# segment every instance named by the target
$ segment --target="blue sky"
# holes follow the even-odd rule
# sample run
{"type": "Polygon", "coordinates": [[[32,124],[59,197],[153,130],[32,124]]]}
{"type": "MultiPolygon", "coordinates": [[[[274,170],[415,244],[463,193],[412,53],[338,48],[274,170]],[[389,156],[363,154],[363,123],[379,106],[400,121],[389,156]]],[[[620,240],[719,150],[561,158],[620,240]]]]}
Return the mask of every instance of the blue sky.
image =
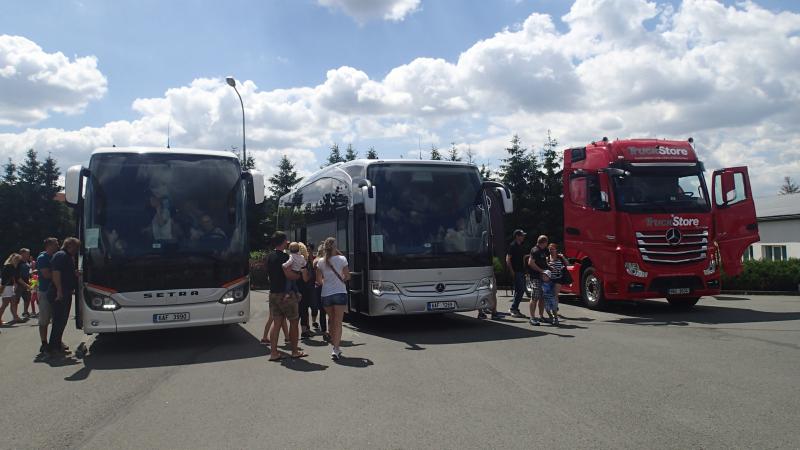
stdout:
{"type": "Polygon", "coordinates": [[[365,2],[356,0],[232,1],[226,2],[65,0],[28,2],[2,1],[0,14],[0,95],[0,147],[17,156],[29,146],[55,153],[64,164],[83,161],[95,145],[160,144],[168,122],[173,123],[174,141],[190,146],[227,148],[240,142],[238,101],[221,79],[227,74],[252,82],[241,89],[248,112],[248,145],[266,166],[287,153],[305,174],[319,166],[331,142],[353,142],[360,151],[374,144],[383,157],[409,156],[417,145],[447,147],[454,141],[460,150],[474,149],[478,160],[496,166],[511,135],[518,132],[529,146],[539,146],[549,128],[565,147],[607,135],[615,137],[651,136],[677,138],[694,135],[710,168],[744,163],[756,169],[756,185],[763,193],[773,190],[768,172],[774,168],[800,179],[800,129],[800,69],[792,60],[800,60],[800,1],[758,0],[752,5],[733,1],[681,0],[374,0],[383,8],[408,6],[395,20],[363,11],[365,2]],[[40,78],[60,67],[69,73],[43,85],[40,78]],[[20,54],[33,55],[23,63],[20,54]]]}

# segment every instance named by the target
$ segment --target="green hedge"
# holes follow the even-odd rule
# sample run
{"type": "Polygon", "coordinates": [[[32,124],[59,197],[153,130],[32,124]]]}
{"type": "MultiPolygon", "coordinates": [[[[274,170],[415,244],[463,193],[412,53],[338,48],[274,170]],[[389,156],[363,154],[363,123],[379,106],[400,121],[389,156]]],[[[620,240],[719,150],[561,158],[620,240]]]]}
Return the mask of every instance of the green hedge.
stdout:
{"type": "Polygon", "coordinates": [[[722,288],[726,290],[782,291],[788,291],[797,292],[800,281],[800,259],[792,258],[787,261],[770,261],[754,260],[744,262],[743,271],[737,277],[722,276],[722,288]]]}

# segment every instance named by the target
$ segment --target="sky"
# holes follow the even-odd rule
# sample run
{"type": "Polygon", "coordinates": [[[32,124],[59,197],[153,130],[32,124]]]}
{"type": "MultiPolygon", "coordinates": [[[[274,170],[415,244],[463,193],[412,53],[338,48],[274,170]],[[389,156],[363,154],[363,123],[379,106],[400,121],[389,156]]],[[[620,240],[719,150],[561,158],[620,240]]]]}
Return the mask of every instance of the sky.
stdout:
{"type": "Polygon", "coordinates": [[[172,146],[224,150],[241,148],[241,105],[224,76],[235,76],[245,106],[247,149],[268,176],[285,154],[305,176],[320,168],[334,142],[343,148],[350,144],[363,155],[373,146],[382,158],[414,157],[434,146],[473,152],[476,163],[498,167],[512,136],[517,133],[525,146],[540,150],[549,130],[563,148],[585,144],[600,137],[685,139],[691,136],[708,169],[748,165],[756,196],[776,194],[785,175],[800,181],[800,2],[793,0],[728,1],[706,0],[421,0],[122,1],[71,0],[26,2],[0,1],[0,147],[3,157],[21,161],[28,147],[55,157],[62,167],[87,163],[92,149],[103,146],[166,145],[168,128],[172,146]]]}

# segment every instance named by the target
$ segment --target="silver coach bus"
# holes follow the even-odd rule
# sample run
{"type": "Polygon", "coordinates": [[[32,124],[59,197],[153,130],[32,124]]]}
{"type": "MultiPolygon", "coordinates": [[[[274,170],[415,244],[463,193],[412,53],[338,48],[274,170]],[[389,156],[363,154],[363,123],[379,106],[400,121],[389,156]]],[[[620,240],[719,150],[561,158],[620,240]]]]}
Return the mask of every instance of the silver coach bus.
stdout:
{"type": "Polygon", "coordinates": [[[307,178],[295,189],[279,199],[278,228],[286,231],[290,239],[316,245],[327,237],[336,237],[339,247],[347,256],[352,277],[349,287],[349,311],[374,316],[468,311],[488,307],[495,292],[493,288],[491,198],[502,199],[502,208],[507,214],[512,210],[511,194],[500,182],[482,181],[477,167],[467,163],[442,161],[382,160],[357,160],[329,166],[307,178]]]}

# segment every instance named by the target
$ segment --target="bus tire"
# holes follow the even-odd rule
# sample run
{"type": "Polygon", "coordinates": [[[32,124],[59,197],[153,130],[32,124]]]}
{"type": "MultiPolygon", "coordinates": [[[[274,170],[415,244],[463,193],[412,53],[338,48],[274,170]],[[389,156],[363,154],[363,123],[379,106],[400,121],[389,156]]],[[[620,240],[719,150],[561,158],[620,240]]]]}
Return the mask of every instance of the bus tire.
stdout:
{"type": "Polygon", "coordinates": [[[677,310],[688,310],[692,309],[699,300],[700,297],[691,297],[673,298],[667,297],[670,307],[677,310]]]}
{"type": "Polygon", "coordinates": [[[581,279],[581,297],[585,306],[590,309],[596,310],[601,309],[606,306],[606,302],[603,291],[602,281],[597,274],[595,267],[588,267],[583,273],[581,279]]]}

